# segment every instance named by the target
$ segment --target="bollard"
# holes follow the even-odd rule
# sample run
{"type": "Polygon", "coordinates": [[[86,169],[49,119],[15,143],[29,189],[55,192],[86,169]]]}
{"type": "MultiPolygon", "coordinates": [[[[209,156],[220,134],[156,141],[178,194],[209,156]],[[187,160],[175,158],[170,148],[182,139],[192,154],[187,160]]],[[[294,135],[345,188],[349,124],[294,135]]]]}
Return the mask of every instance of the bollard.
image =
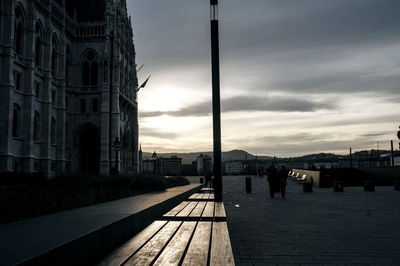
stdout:
{"type": "Polygon", "coordinates": [[[313,192],[313,184],[310,182],[305,182],[307,183],[303,183],[303,192],[313,192]]]}
{"type": "Polygon", "coordinates": [[[374,181],[368,180],[367,180],[363,182],[364,186],[364,191],[375,191],[375,185],[374,181]]]}
{"type": "Polygon", "coordinates": [[[395,179],[394,182],[394,190],[396,191],[400,191],[400,179],[395,179]]]}
{"type": "Polygon", "coordinates": [[[246,176],[245,182],[246,184],[246,193],[250,193],[252,192],[251,181],[251,176],[246,176]]]}
{"type": "Polygon", "coordinates": [[[343,182],[341,181],[336,181],[334,182],[333,183],[333,191],[336,192],[342,192],[344,191],[343,186],[343,182]]]}

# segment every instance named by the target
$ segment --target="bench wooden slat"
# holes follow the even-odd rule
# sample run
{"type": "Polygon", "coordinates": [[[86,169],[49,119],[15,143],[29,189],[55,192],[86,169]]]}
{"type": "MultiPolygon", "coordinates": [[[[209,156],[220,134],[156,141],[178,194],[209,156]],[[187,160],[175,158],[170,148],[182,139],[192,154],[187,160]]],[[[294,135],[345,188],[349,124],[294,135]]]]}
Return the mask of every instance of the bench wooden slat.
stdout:
{"type": "Polygon", "coordinates": [[[221,219],[226,218],[226,214],[224,206],[225,205],[221,202],[215,202],[215,208],[214,206],[215,210],[214,217],[217,219],[221,219]]]}
{"type": "Polygon", "coordinates": [[[211,230],[211,222],[199,222],[190,244],[187,252],[183,261],[182,265],[187,265],[206,266],[207,262],[209,246],[211,230]]]}
{"type": "Polygon", "coordinates": [[[166,221],[155,221],[119,248],[115,250],[115,251],[111,253],[99,263],[97,265],[105,266],[106,265],[119,265],[125,261],[129,256],[135,252],[149,239],[163,226],[168,222],[166,221]]]}
{"type": "Polygon", "coordinates": [[[205,194],[197,193],[196,192],[197,195],[195,199],[202,199],[204,195],[205,194]]]}
{"type": "Polygon", "coordinates": [[[210,194],[209,199],[210,200],[214,200],[214,194],[210,194]]]}
{"type": "Polygon", "coordinates": [[[194,209],[190,214],[189,217],[200,217],[202,214],[206,204],[206,202],[204,201],[200,202],[199,202],[194,209]]]}
{"type": "Polygon", "coordinates": [[[210,265],[235,265],[234,262],[233,254],[230,242],[229,234],[226,222],[214,222],[212,232],[212,239],[210,255],[210,265]]]}
{"type": "Polygon", "coordinates": [[[203,199],[204,199],[208,200],[211,194],[209,193],[205,194],[204,193],[203,199]]]}
{"type": "Polygon", "coordinates": [[[163,248],[168,241],[178,228],[182,222],[175,221],[171,221],[166,224],[158,233],[131,258],[126,262],[126,265],[149,265],[163,248]]]}
{"type": "Polygon", "coordinates": [[[195,193],[189,197],[189,199],[193,199],[192,200],[196,198],[198,195],[198,193],[195,193]]]}
{"type": "Polygon", "coordinates": [[[210,218],[210,217],[212,218],[214,214],[214,202],[207,202],[206,206],[202,215],[202,217],[206,217],[210,218]]]}
{"type": "Polygon", "coordinates": [[[176,217],[185,217],[189,216],[189,215],[196,206],[198,202],[194,201],[195,202],[190,202],[183,210],[176,215],[176,217]]]}
{"type": "Polygon", "coordinates": [[[168,217],[172,217],[175,216],[186,207],[189,203],[188,201],[183,201],[183,202],[165,214],[164,216],[168,217]]]}
{"type": "Polygon", "coordinates": [[[153,265],[178,265],[181,259],[188,244],[190,238],[196,225],[196,222],[184,222],[172,239],[157,259],[153,265]]]}

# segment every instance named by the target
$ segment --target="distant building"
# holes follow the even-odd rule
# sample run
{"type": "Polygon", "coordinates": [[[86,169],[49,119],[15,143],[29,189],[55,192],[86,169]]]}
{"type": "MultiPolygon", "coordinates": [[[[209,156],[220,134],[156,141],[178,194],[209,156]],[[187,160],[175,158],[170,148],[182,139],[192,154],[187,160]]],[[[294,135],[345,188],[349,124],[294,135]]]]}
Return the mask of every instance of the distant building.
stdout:
{"type": "Polygon", "coordinates": [[[143,160],[142,163],[141,169],[142,173],[149,174],[155,174],[156,166],[156,160],[155,160],[145,159],[147,160],[143,160]]]}
{"type": "Polygon", "coordinates": [[[244,166],[242,161],[240,160],[236,160],[234,161],[226,161],[225,164],[225,174],[228,175],[236,175],[243,174],[244,170],[244,166]]]}
{"type": "Polygon", "coordinates": [[[212,168],[213,166],[212,162],[212,158],[210,156],[201,154],[201,155],[198,156],[196,160],[197,166],[197,173],[200,175],[204,175],[209,174],[213,172],[212,168]]]}
{"type": "Polygon", "coordinates": [[[172,156],[169,158],[158,157],[157,153],[155,152],[154,152],[151,159],[148,159],[142,160],[142,173],[149,174],[154,174],[166,176],[174,176],[181,175],[182,173],[182,158],[178,158],[177,156],[172,156]]]}
{"type": "Polygon", "coordinates": [[[182,175],[187,176],[194,176],[198,175],[197,170],[197,161],[192,162],[192,164],[186,165],[181,165],[182,175]]]}
{"type": "Polygon", "coordinates": [[[340,166],[339,162],[315,162],[317,163],[312,163],[311,166],[312,168],[313,166],[317,169],[325,169],[338,168],[340,166]]]}
{"type": "Polygon", "coordinates": [[[308,163],[300,162],[288,162],[284,163],[284,164],[287,169],[307,169],[309,168],[308,163]]]}
{"type": "Polygon", "coordinates": [[[163,158],[163,174],[166,176],[176,176],[181,175],[182,158],[178,158],[177,156],[172,156],[169,158],[163,158]]]}
{"type": "Polygon", "coordinates": [[[267,169],[272,163],[264,160],[254,159],[250,160],[245,161],[246,164],[245,169],[247,169],[246,173],[249,174],[265,174],[267,169]]]}
{"type": "Polygon", "coordinates": [[[400,166],[400,156],[398,157],[393,157],[394,162],[394,166],[400,166]]]}

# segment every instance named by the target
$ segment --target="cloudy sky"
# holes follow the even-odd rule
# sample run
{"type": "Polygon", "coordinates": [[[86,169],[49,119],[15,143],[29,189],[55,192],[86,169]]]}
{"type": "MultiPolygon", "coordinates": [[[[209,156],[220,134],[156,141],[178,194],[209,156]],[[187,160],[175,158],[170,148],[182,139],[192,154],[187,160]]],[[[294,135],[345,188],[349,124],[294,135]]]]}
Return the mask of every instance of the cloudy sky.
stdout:
{"type": "MultiPolygon", "coordinates": [[[[390,149],[390,140],[395,139],[400,120],[400,0],[219,0],[222,120],[222,150],[241,149],[259,155],[293,156],[317,152],[347,153],[350,146],[355,150],[377,148],[379,142],[380,149],[390,149]]],[[[141,82],[151,73],[149,84],[139,93],[140,141],[145,151],[172,152],[212,151],[212,143],[209,0],[127,0],[133,24],[138,65],[145,64],[138,74],[141,82]]]]}

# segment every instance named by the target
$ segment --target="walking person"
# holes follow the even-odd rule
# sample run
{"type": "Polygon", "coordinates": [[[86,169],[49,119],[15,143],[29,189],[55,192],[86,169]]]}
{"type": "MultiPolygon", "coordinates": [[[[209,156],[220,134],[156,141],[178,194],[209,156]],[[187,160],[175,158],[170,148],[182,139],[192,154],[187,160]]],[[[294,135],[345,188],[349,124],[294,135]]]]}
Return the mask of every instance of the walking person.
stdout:
{"type": "Polygon", "coordinates": [[[283,165],[279,173],[279,182],[281,194],[283,199],[285,198],[286,192],[287,180],[288,174],[284,165],[283,165]]]}
{"type": "Polygon", "coordinates": [[[267,171],[267,179],[269,184],[270,196],[272,200],[274,198],[274,194],[277,189],[276,189],[279,185],[278,172],[274,165],[271,165],[267,171]]]}

